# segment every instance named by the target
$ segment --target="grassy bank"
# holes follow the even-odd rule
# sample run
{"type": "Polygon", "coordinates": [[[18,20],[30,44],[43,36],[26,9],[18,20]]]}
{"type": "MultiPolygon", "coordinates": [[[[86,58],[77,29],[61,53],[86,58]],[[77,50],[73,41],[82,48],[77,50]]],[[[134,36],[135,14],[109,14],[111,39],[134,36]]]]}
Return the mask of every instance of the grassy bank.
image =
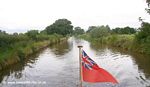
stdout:
{"type": "Polygon", "coordinates": [[[52,35],[47,37],[49,38],[47,39],[43,39],[38,41],[30,40],[24,41],[20,41],[16,43],[11,44],[8,46],[4,47],[4,46],[0,48],[0,70],[4,69],[5,68],[10,65],[11,65],[20,61],[22,61],[27,58],[31,55],[36,53],[42,49],[50,45],[52,45],[59,42],[63,40],[65,40],[68,38],[57,35],[52,35]]]}
{"type": "Polygon", "coordinates": [[[45,29],[38,31],[40,30],[31,29],[33,30],[28,30],[27,32],[23,33],[16,33],[18,32],[10,33],[5,32],[7,31],[0,30],[0,70],[6,67],[19,61],[21,61],[25,59],[29,56],[46,47],[49,45],[52,45],[66,39],[63,38],[66,38],[71,35],[72,35],[73,31],[73,27],[71,21],[70,21],[66,19],[59,19],[52,23],[52,24],[45,27],[45,29]]]}
{"type": "Polygon", "coordinates": [[[130,34],[119,34],[121,35],[117,34],[114,34],[99,38],[91,38],[90,35],[86,34],[82,35],[79,36],[79,37],[89,41],[93,44],[95,43],[96,44],[103,44],[108,46],[117,47],[118,47],[124,50],[136,52],[144,54],[150,54],[150,44],[146,43],[138,43],[135,38],[135,35],[134,34],[128,35],[130,34]]]}

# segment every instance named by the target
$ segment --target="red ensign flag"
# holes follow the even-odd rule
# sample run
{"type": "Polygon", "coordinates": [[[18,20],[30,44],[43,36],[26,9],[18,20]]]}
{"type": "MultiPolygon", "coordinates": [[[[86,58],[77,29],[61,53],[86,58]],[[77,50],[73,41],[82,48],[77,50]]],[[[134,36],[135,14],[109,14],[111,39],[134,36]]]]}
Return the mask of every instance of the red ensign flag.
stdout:
{"type": "Polygon", "coordinates": [[[83,81],[88,82],[107,82],[118,83],[116,79],[109,73],[105,70],[99,67],[86,53],[82,50],[82,75],[83,81]]]}

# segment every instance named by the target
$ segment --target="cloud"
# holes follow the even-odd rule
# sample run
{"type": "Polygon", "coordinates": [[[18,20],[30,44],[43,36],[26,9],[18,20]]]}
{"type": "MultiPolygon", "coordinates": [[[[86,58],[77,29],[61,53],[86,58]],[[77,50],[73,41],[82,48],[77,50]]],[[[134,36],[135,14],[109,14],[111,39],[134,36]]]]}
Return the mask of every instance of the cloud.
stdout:
{"type": "Polygon", "coordinates": [[[40,30],[51,24],[56,20],[60,18],[66,18],[72,21],[73,25],[76,26],[80,26],[87,30],[88,26],[95,25],[104,25],[108,24],[112,27],[120,27],[124,26],[139,27],[140,25],[138,21],[138,17],[142,17],[142,18],[146,19],[150,16],[145,12],[146,5],[145,1],[141,0],[1,0],[0,3],[0,27],[4,27],[8,28],[6,30],[18,31],[30,29],[38,29],[40,30]]]}

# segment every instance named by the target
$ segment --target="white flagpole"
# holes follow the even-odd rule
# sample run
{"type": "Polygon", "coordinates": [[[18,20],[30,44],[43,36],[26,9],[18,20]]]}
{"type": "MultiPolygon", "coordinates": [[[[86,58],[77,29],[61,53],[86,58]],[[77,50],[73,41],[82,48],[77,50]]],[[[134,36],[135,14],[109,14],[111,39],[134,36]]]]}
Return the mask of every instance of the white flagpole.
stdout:
{"type": "Polygon", "coordinates": [[[79,87],[82,87],[82,64],[81,60],[82,56],[82,50],[80,49],[84,46],[78,46],[79,50],[79,79],[80,83],[79,81],[79,87]]]}

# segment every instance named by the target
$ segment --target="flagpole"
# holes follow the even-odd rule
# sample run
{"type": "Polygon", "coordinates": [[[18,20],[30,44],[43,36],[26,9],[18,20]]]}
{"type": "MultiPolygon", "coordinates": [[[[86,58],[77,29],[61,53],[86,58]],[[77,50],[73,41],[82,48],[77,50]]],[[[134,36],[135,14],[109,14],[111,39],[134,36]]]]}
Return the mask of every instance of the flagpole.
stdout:
{"type": "Polygon", "coordinates": [[[82,87],[82,64],[81,60],[82,56],[82,53],[81,48],[84,46],[78,46],[79,50],[79,87],[82,87]]]}

